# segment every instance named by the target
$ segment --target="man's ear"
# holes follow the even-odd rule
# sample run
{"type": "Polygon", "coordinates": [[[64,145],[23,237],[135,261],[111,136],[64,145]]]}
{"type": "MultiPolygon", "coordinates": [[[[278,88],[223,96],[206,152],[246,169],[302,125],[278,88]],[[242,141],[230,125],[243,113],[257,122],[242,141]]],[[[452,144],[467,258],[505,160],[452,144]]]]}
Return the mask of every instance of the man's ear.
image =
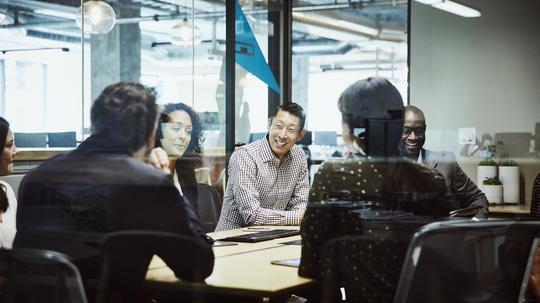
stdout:
{"type": "Polygon", "coordinates": [[[303,129],[302,129],[299,134],[298,138],[297,138],[296,142],[298,142],[303,139],[303,138],[305,134],[305,130],[303,129]]]}
{"type": "Polygon", "coordinates": [[[268,132],[270,132],[272,122],[272,118],[269,118],[268,121],[268,132]]]}

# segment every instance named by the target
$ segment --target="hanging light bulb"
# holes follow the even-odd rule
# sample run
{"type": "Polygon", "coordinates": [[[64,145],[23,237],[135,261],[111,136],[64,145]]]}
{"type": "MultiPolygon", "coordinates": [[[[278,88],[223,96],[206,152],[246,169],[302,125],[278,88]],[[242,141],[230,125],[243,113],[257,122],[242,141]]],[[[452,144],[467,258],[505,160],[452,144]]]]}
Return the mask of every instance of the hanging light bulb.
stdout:
{"type": "Polygon", "coordinates": [[[185,18],[179,23],[173,26],[173,31],[170,37],[171,43],[183,47],[189,47],[192,45],[196,45],[202,43],[202,37],[201,30],[196,26],[191,23],[185,18]]]}
{"type": "MultiPolygon", "coordinates": [[[[85,31],[86,31],[92,34],[105,34],[109,32],[114,26],[116,22],[116,15],[113,8],[108,4],[102,1],[96,0],[91,0],[84,3],[84,17],[85,31]]],[[[77,16],[76,21],[78,27],[82,29],[81,17],[81,8],[79,8],[79,12],[77,16]]]]}

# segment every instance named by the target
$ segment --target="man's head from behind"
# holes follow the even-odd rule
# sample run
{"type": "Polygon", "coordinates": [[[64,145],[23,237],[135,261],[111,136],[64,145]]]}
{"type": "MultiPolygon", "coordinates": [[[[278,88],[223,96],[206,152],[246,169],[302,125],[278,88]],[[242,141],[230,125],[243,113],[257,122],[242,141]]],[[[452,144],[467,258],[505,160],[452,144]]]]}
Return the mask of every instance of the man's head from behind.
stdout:
{"type": "Polygon", "coordinates": [[[359,136],[361,137],[354,136],[354,129],[366,129],[368,119],[391,119],[395,118],[395,113],[400,114],[403,108],[403,101],[399,92],[387,79],[371,77],[356,82],[343,91],[338,101],[338,107],[342,115],[342,133],[344,141],[350,149],[356,152],[362,152],[357,148],[361,148],[365,153],[367,133],[359,136]]]}
{"type": "Polygon", "coordinates": [[[425,135],[426,127],[425,118],[423,112],[418,108],[414,106],[410,105],[405,107],[404,112],[404,122],[403,131],[400,142],[400,153],[405,157],[415,160],[417,159],[425,142],[425,135]]]}
{"type": "Polygon", "coordinates": [[[295,103],[288,103],[283,105],[278,106],[272,114],[269,120],[269,134],[268,139],[271,149],[278,159],[283,159],[288,153],[295,143],[303,138],[304,134],[304,129],[306,115],[302,107],[295,103]]]}
{"type": "Polygon", "coordinates": [[[91,113],[92,130],[93,134],[105,136],[122,146],[128,148],[129,152],[133,154],[145,146],[151,148],[154,141],[155,131],[157,116],[157,109],[154,92],[140,84],[131,82],[121,82],[107,86],[94,102],[92,106],[91,113]]]}

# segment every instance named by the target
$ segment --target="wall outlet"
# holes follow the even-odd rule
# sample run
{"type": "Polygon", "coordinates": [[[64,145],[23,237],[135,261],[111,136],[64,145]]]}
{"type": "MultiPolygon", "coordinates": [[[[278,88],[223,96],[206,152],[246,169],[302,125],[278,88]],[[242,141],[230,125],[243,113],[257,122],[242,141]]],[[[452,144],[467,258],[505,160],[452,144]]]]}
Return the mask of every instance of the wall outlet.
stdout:
{"type": "Polygon", "coordinates": [[[459,144],[475,144],[476,142],[476,128],[459,128],[459,144]]]}

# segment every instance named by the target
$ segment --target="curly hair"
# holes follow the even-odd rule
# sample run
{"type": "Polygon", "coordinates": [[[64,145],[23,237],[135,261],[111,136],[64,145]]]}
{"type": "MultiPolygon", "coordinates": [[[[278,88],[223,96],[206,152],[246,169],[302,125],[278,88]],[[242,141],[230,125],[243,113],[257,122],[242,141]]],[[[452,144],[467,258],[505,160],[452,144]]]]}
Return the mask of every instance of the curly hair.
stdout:
{"type": "MultiPolygon", "coordinates": [[[[167,103],[164,107],[160,115],[158,123],[167,123],[169,119],[169,114],[175,111],[184,111],[189,115],[192,122],[192,129],[191,140],[186,150],[186,154],[198,154],[202,153],[202,145],[204,141],[202,124],[201,124],[199,116],[191,107],[183,103],[167,103]]],[[[157,130],[156,143],[157,148],[162,146],[160,140],[163,136],[160,126],[157,130]]]]}

